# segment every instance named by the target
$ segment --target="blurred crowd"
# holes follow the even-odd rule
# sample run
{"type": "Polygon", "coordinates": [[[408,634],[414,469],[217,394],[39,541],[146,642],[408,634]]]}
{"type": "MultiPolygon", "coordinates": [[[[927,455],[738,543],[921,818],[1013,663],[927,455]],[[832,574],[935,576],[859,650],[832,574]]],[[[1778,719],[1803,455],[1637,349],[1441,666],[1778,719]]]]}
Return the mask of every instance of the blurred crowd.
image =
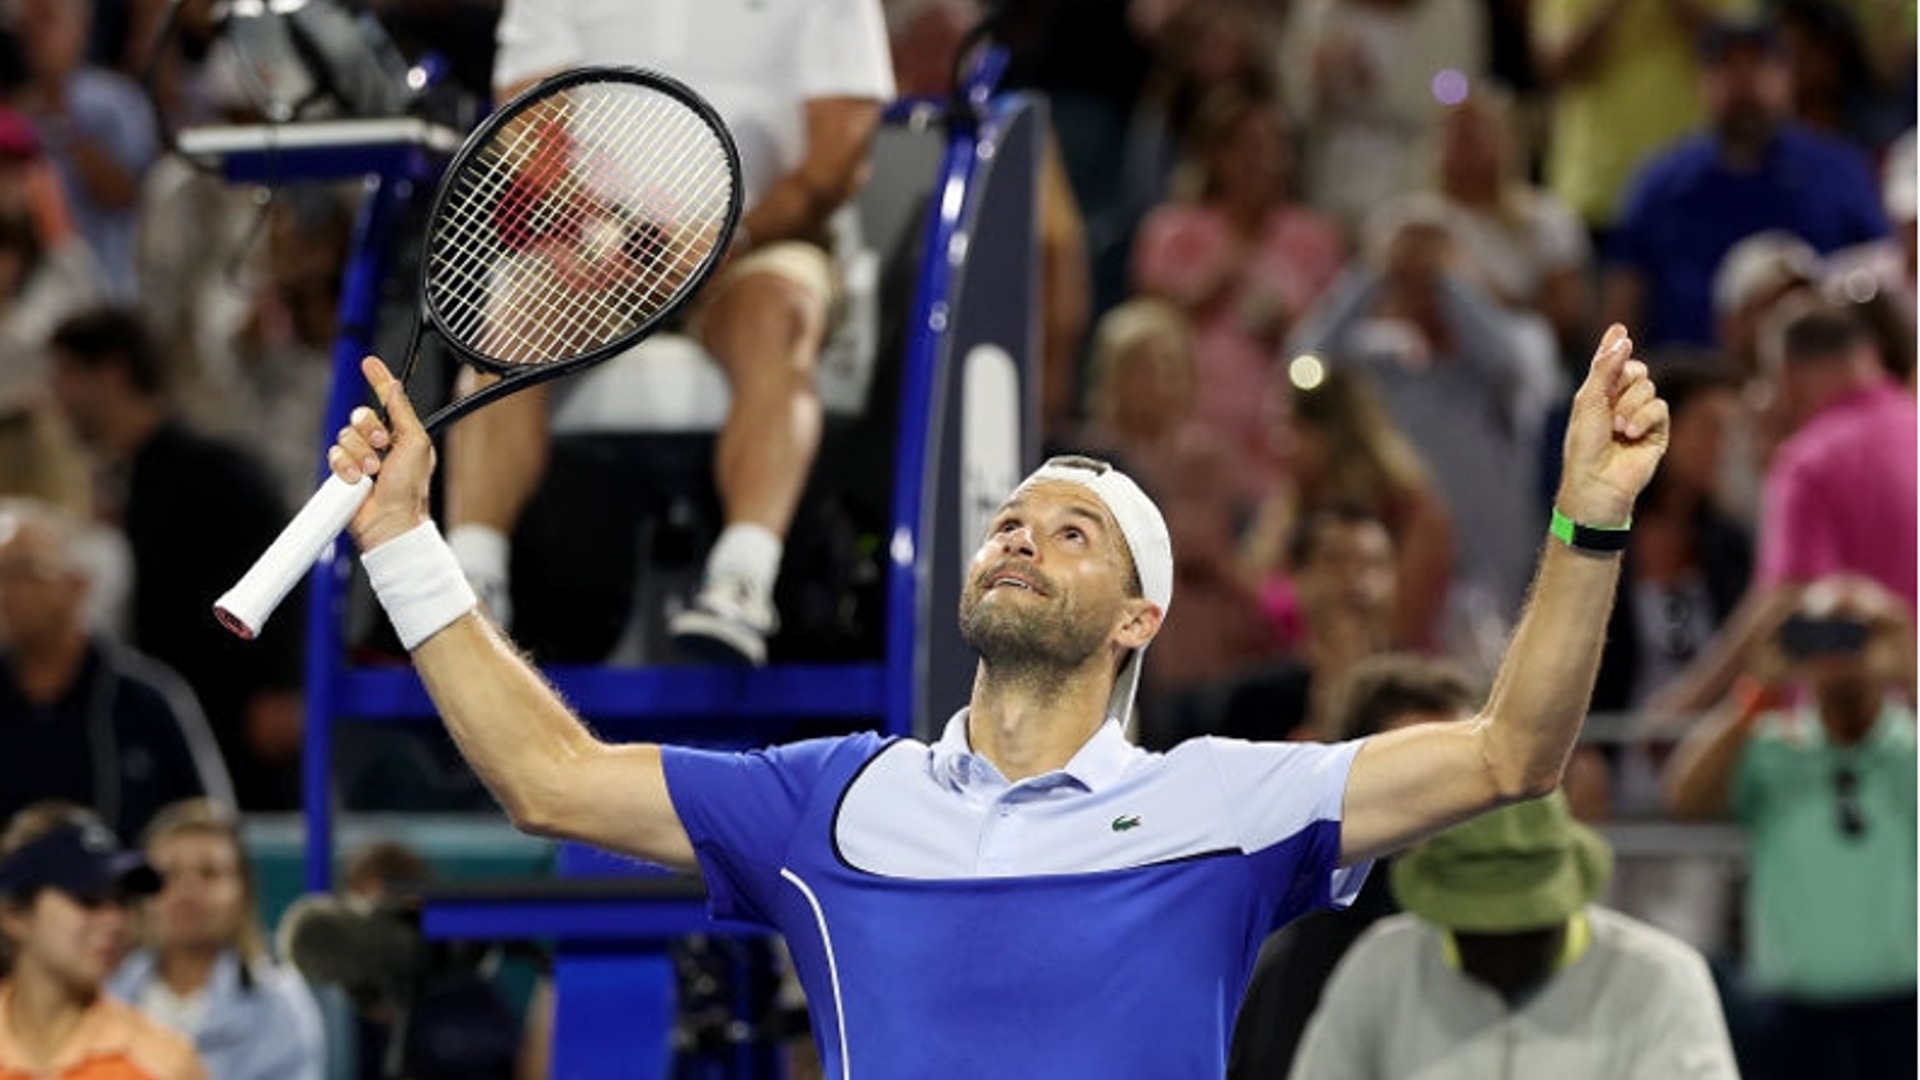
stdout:
{"type": "MultiPolygon", "coordinates": [[[[1161,502],[1173,532],[1178,597],[1146,671],[1137,737],[1153,749],[1202,732],[1263,740],[1353,737],[1355,700],[1388,665],[1442,664],[1460,691],[1411,712],[1456,713],[1484,694],[1545,532],[1569,392],[1608,323],[1625,323],[1673,410],[1672,446],[1636,512],[1590,728],[1567,782],[1567,815],[1591,823],[1726,818],[1749,828],[1747,862],[1613,874],[1610,904],[1673,930],[1712,959],[1743,1068],[1754,1076],[1881,1075],[1755,1051],[1912,1031],[1915,975],[1914,608],[1917,596],[1915,4],[1892,0],[889,0],[884,7],[900,94],[945,94],[965,32],[991,13],[1013,86],[1044,98],[1052,123],[1041,212],[1043,437],[1050,449],[1112,458],[1161,502]]],[[[231,185],[172,151],[173,133],[190,125],[282,119],[289,92],[223,35],[207,0],[8,0],[0,26],[0,753],[0,819],[49,798],[90,806],[93,819],[50,819],[29,834],[104,827],[147,840],[153,862],[229,860],[217,811],[182,817],[181,798],[263,812],[296,807],[302,722],[301,639],[288,631],[243,646],[206,614],[312,487],[358,185],[231,185]]],[[[432,46],[476,99],[489,92],[496,1],[385,0],[360,4],[410,58],[432,46]]],[[[193,1027],[148,960],[119,976],[134,1000],[193,1027]]],[[[265,950],[253,933],[199,977],[231,980],[265,950]]],[[[1293,1039],[1249,1055],[1246,1076],[1286,1075],[1293,1039]]],[[[1558,817],[1519,833],[1578,839],[1558,817]]],[[[9,908],[9,938],[40,916],[9,908]]]]}

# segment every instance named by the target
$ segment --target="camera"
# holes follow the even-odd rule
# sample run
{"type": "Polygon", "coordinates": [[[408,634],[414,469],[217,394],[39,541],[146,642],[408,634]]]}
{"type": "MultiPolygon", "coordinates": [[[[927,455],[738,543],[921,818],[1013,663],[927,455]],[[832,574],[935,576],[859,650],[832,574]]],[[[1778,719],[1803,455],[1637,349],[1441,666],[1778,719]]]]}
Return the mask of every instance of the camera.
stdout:
{"type": "Polygon", "coordinates": [[[1864,620],[1836,617],[1819,618],[1797,615],[1788,619],[1781,628],[1778,639],[1782,649],[1789,657],[1797,660],[1820,656],[1837,656],[1857,654],[1865,648],[1869,637],[1870,627],[1864,620]]]}

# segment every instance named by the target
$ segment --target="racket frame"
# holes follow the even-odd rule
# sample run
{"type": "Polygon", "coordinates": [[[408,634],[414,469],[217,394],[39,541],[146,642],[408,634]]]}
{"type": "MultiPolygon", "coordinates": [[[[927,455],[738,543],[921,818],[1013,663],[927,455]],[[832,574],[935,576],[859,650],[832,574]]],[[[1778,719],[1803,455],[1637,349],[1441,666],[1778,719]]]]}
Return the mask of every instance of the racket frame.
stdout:
{"type": "Polygon", "coordinates": [[[404,354],[407,358],[399,378],[405,383],[417,360],[423,329],[430,324],[436,337],[464,363],[483,372],[499,376],[499,380],[464,397],[446,402],[423,421],[429,434],[437,434],[454,421],[507,394],[591,366],[627,349],[684,310],[727,254],[743,210],[742,172],[737,144],[717,110],[687,84],[660,72],[633,66],[590,66],[567,70],[543,80],[509,100],[470,132],[446,167],[429,208],[415,293],[423,317],[415,318],[404,354]],[[456,186],[458,172],[504,127],[542,101],[575,86],[590,83],[627,82],[667,94],[693,110],[719,139],[730,175],[729,200],[712,249],[659,311],[609,342],[564,360],[533,364],[499,362],[464,344],[447,326],[430,289],[434,252],[432,231],[456,186]]]}

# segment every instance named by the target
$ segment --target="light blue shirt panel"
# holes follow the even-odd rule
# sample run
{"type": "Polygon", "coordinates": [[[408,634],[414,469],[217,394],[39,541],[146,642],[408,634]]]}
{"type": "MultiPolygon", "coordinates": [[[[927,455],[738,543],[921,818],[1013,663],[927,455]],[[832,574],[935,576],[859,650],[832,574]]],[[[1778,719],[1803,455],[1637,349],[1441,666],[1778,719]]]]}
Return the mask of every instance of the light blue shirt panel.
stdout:
{"type": "MultiPolygon", "coordinates": [[[[1062,769],[1011,783],[968,745],[964,709],[932,747],[906,740],[889,745],[848,787],[836,821],[835,844],[849,864],[873,874],[920,880],[1086,873],[1130,868],[1228,851],[1255,853],[1296,835],[1317,821],[1337,822],[1357,744],[1257,743],[1207,737],[1191,740],[1165,754],[1150,753],[1126,741],[1117,721],[1108,720],[1062,769]]],[[[1337,869],[1329,889],[1336,904],[1350,903],[1367,868],[1337,869]]]]}

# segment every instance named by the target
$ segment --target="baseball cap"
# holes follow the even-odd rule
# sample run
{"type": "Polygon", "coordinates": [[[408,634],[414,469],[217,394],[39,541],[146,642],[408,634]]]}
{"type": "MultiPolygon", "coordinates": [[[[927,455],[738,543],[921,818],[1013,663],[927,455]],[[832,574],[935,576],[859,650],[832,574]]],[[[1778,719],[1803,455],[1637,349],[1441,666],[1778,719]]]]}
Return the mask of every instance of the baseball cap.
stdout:
{"type": "Polygon", "coordinates": [[[1574,819],[1562,791],[1499,809],[1439,833],[1394,860],[1389,881],[1396,900],[1416,917],[1450,930],[1472,933],[1520,933],[1560,924],[1597,898],[1612,874],[1612,850],[1598,833],[1574,819]]]}
{"type": "Polygon", "coordinates": [[[1782,229],[1769,229],[1752,234],[1735,243],[1722,258],[1715,271],[1711,285],[1715,310],[1724,315],[1738,311],[1752,301],[1776,292],[1788,285],[1817,283],[1824,275],[1823,261],[1817,250],[1796,234],[1782,229]]]}
{"type": "MultiPolygon", "coordinates": [[[[1144,598],[1166,613],[1170,604],[1173,579],[1173,565],[1170,536],[1163,516],[1155,503],[1130,477],[1103,460],[1080,456],[1051,457],[1017,486],[1016,493],[1039,481],[1077,484],[1098,498],[1116,522],[1125,541],[1144,598]]],[[[1145,649],[1143,645],[1123,664],[1108,704],[1108,715],[1127,726],[1140,679],[1145,649]]]]}
{"type": "Polygon", "coordinates": [[[122,848],[112,831],[100,825],[64,824],[22,846],[0,862],[0,894],[19,895],[43,888],[54,888],[78,898],[103,900],[118,896],[150,895],[161,890],[161,878],[140,853],[122,848]]]}

